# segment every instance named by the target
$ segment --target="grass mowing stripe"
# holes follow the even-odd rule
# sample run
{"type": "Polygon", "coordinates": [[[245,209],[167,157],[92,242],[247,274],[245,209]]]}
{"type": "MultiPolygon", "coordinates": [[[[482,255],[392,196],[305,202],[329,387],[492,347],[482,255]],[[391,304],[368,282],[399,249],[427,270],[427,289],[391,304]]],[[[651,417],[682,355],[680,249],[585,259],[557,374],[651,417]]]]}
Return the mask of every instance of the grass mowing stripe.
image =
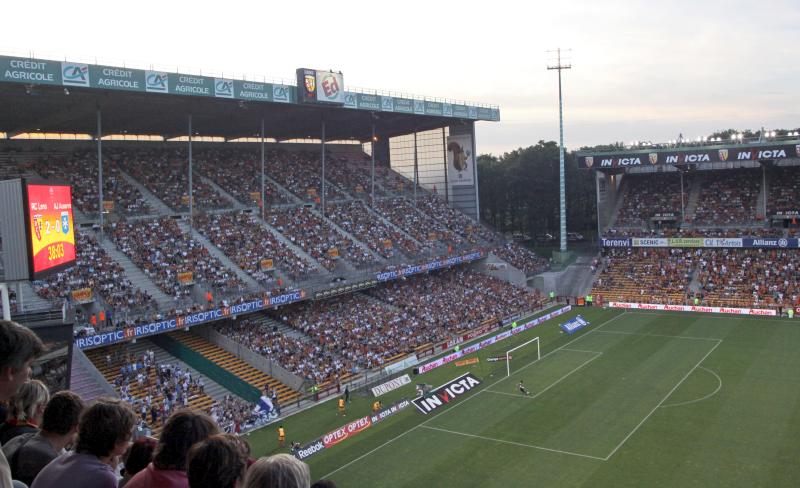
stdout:
{"type": "Polygon", "coordinates": [[[597,460],[603,461],[607,461],[607,459],[595,456],[549,448],[541,446],[534,445],[499,439],[483,436],[455,431],[426,425],[422,425],[421,427],[427,429],[444,432],[452,434],[481,439],[501,443],[547,451],[575,456],[597,460]]]}
{"type": "Polygon", "coordinates": [[[715,341],[719,341],[722,339],[714,338],[709,338],[690,336],[667,335],[657,334],[641,333],[621,331],[609,330],[602,330],[601,333],[613,334],[628,335],[650,337],[670,338],[681,339],[694,340],[715,341]]]}
{"type": "MultiPolygon", "coordinates": [[[[334,474],[351,465],[361,460],[391,443],[433,420],[439,416],[452,410],[460,405],[462,405],[469,400],[478,396],[480,392],[466,398],[461,402],[437,414],[419,424],[396,436],[375,448],[363,454],[325,475],[321,478],[329,478],[334,474]]],[[[591,334],[600,328],[625,315],[625,310],[623,312],[609,319],[576,338],[569,341],[563,345],[544,355],[539,359],[528,364],[517,371],[521,371],[571,344],[591,334]]],[[[504,377],[487,386],[490,388],[509,378],[504,377]]]]}
{"type": "Polygon", "coordinates": [[[611,458],[624,444],[651,416],[680,386],[700,365],[723,341],[717,338],[717,342],[698,362],[668,393],[639,423],[612,451],[605,459],[607,460],[611,458]]]}

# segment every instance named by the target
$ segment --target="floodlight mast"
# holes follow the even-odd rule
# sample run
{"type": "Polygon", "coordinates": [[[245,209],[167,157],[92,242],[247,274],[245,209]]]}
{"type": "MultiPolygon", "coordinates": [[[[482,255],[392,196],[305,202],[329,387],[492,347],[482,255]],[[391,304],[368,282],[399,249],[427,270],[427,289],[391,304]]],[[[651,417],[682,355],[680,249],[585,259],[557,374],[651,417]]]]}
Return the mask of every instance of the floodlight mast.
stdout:
{"type": "Polygon", "coordinates": [[[565,253],[567,249],[566,222],[566,206],[565,183],[564,143],[563,130],[563,104],[561,74],[561,70],[571,69],[571,63],[566,62],[562,64],[561,54],[561,50],[559,47],[556,51],[557,57],[556,64],[549,64],[547,70],[558,70],[558,76],[559,114],[559,179],[560,203],[560,251],[565,253]]]}

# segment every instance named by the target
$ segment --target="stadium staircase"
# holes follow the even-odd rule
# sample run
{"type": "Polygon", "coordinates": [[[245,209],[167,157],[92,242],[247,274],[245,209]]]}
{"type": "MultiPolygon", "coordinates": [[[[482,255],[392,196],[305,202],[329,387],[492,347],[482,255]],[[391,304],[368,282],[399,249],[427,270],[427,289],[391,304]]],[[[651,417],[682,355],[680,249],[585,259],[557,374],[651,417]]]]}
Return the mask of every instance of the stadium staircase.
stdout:
{"type": "Polygon", "coordinates": [[[72,357],[70,375],[69,389],[77,394],[87,403],[100,397],[107,396],[117,397],[112,386],[104,379],[102,375],[92,363],[86,357],[83,352],[75,348],[72,357]]]}
{"type": "MultiPolygon", "coordinates": [[[[266,315],[260,315],[256,316],[251,316],[255,321],[268,327],[272,330],[276,331],[285,336],[307,342],[311,342],[313,340],[301,331],[281,321],[275,319],[266,315]]],[[[280,314],[280,311],[276,312],[280,314]]]]}
{"type": "Polygon", "coordinates": [[[218,259],[225,267],[234,272],[239,279],[248,286],[248,291],[255,292],[261,290],[259,283],[246,272],[240,268],[226,255],[209,240],[194,228],[190,228],[187,221],[179,221],[177,226],[185,233],[191,233],[191,237],[206,248],[212,256],[218,259]]]}
{"type": "Polygon", "coordinates": [[[119,172],[125,180],[137,189],[153,211],[153,214],[161,216],[175,214],[178,212],[173,210],[147,189],[144,185],[127,173],[118,167],[119,172]]]}
{"type": "Polygon", "coordinates": [[[690,187],[685,209],[684,221],[688,218],[693,221],[699,200],[701,191],[705,177],[701,172],[696,172],[690,180],[690,187]]]}
{"type": "MultiPolygon", "coordinates": [[[[227,351],[204,338],[194,334],[182,332],[178,332],[154,337],[157,339],[173,341],[179,343],[184,349],[189,351],[188,357],[194,357],[195,362],[200,355],[206,361],[205,365],[196,364],[193,360],[193,365],[205,370],[211,364],[233,376],[239,381],[253,388],[259,396],[267,383],[273,389],[277,390],[279,400],[281,405],[285,405],[298,399],[300,394],[267,374],[260,371],[227,351]]],[[[170,348],[177,351],[177,347],[173,344],[170,348]]],[[[248,397],[244,399],[254,401],[248,397]]]]}
{"type": "Polygon", "coordinates": [[[211,187],[226,199],[232,204],[233,208],[238,209],[245,209],[250,207],[245,205],[240,202],[232,195],[225,190],[211,179],[203,176],[199,179],[211,187]]]}
{"type": "MultiPolygon", "coordinates": [[[[401,234],[415,244],[420,247],[424,247],[422,243],[414,238],[409,234],[399,227],[393,224],[393,223],[371,208],[365,200],[365,205],[367,209],[376,219],[380,220],[383,224],[401,234]]],[[[380,199],[376,197],[376,201],[380,199]]]]}
{"type": "Polygon", "coordinates": [[[559,279],[556,280],[557,285],[556,292],[558,296],[584,296],[590,291],[595,277],[591,271],[591,262],[592,258],[587,256],[581,256],[576,259],[575,263],[567,267],[559,279]]]}
{"type": "Polygon", "coordinates": [[[127,256],[117,249],[113,242],[109,238],[101,239],[96,235],[99,244],[105,251],[109,257],[121,265],[126,275],[131,282],[133,286],[147,292],[153,299],[157,303],[159,310],[168,310],[174,308],[175,302],[172,298],[167,295],[149,278],[145,275],[143,271],[132,262],[127,256]]]}
{"type": "MultiPolygon", "coordinates": [[[[19,282],[17,302],[17,312],[51,309],[57,305],[41,297],[37,294],[29,281],[19,282]]],[[[58,308],[61,308],[61,303],[57,303],[58,308]]]]}

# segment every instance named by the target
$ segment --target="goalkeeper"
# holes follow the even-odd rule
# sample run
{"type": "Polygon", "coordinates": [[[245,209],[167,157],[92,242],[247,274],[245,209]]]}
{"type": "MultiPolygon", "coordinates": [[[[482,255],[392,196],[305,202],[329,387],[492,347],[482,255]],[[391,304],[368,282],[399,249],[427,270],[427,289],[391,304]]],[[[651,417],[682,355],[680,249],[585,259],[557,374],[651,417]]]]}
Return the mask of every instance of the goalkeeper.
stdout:
{"type": "Polygon", "coordinates": [[[524,385],[522,380],[520,380],[517,386],[519,391],[524,394],[526,395],[530,395],[529,391],[527,389],[524,385]]]}

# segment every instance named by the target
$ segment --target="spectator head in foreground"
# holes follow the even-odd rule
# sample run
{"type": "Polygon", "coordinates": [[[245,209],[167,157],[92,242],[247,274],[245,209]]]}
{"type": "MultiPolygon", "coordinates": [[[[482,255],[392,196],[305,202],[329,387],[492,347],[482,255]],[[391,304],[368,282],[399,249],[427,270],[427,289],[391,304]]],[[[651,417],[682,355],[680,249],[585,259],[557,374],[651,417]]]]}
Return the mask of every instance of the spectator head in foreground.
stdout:
{"type": "Polygon", "coordinates": [[[9,418],[0,428],[0,444],[4,444],[15,437],[25,434],[38,432],[45,409],[50,398],[49,390],[45,384],[38,380],[32,380],[23,384],[9,400],[9,418]]]}
{"type": "Polygon", "coordinates": [[[132,444],[125,457],[123,478],[120,484],[120,488],[126,485],[129,480],[135,475],[147,467],[152,460],[157,443],[156,439],[149,437],[141,437],[132,444]]]}
{"type": "Polygon", "coordinates": [[[135,414],[127,404],[115,399],[101,398],[81,414],[78,426],[78,438],[75,451],[58,457],[46,466],[35,479],[31,488],[60,488],[64,486],[79,486],[83,488],[116,488],[118,481],[116,469],[120,457],[128,448],[136,421],[135,414]]]}
{"type": "Polygon", "coordinates": [[[241,485],[246,471],[248,455],[243,442],[235,436],[228,434],[216,434],[192,446],[187,457],[187,474],[190,488],[235,488],[241,485]]]}
{"type": "Polygon", "coordinates": [[[310,488],[310,470],[308,465],[288,454],[278,454],[268,457],[260,458],[249,468],[245,482],[244,488],[310,488]]]}
{"type": "Polygon", "coordinates": [[[68,391],[61,391],[52,396],[45,409],[40,432],[21,435],[16,437],[2,447],[11,467],[12,478],[30,485],[43,468],[62,453],[65,447],[74,443],[77,435],[79,419],[85,405],[81,398],[75,393],[68,391]]]}
{"type": "Polygon", "coordinates": [[[152,462],[143,470],[134,476],[125,488],[147,488],[151,487],[166,488],[185,488],[189,486],[186,471],[187,454],[193,445],[213,435],[220,433],[218,425],[207,414],[184,409],[177,411],[170,416],[163,429],[152,462]]]}
{"type": "Polygon", "coordinates": [[[39,338],[29,329],[11,321],[0,320],[0,401],[7,400],[16,393],[19,388],[29,380],[32,361],[45,351],[45,347],[39,338]]]}

